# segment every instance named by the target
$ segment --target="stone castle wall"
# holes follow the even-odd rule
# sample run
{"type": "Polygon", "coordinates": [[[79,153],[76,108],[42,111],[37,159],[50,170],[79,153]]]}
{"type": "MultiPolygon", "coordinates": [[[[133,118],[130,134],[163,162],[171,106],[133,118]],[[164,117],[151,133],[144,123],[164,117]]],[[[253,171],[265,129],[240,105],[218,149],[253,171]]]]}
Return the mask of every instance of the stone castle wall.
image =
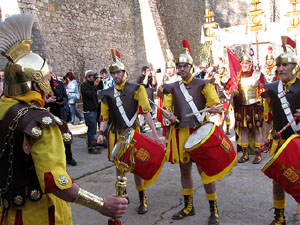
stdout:
{"type": "MultiPolygon", "coordinates": [[[[200,43],[201,37],[201,27],[204,21],[204,12],[206,7],[210,7],[216,14],[215,20],[219,22],[221,27],[238,24],[245,18],[247,10],[246,0],[230,1],[213,0],[209,1],[201,0],[191,0],[185,1],[173,0],[87,0],[83,1],[51,0],[17,0],[22,12],[36,14],[36,21],[33,31],[33,37],[34,43],[31,49],[48,59],[56,75],[63,76],[69,71],[73,71],[78,77],[80,82],[84,79],[83,75],[85,70],[92,69],[98,72],[103,68],[108,68],[111,62],[111,48],[117,48],[121,55],[121,60],[125,65],[132,81],[139,75],[142,66],[148,65],[144,40],[143,28],[140,7],[147,1],[150,7],[163,54],[165,55],[165,49],[170,48],[175,56],[182,52],[181,43],[183,39],[189,40],[192,50],[192,56],[196,64],[200,63],[199,58],[201,47],[200,43]],[[239,2],[233,4],[229,2],[239,2]]],[[[4,67],[6,61],[0,58],[0,68],[4,67]]]]}

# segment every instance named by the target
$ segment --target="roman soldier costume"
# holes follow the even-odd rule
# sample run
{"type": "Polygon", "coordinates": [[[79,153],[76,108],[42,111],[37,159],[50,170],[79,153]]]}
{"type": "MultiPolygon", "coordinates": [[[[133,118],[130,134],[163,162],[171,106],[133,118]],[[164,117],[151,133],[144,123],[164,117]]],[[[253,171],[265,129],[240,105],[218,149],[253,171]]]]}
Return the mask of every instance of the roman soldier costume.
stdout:
{"type": "MultiPolygon", "coordinates": [[[[170,126],[170,131],[167,143],[168,143],[166,153],[167,160],[173,164],[179,164],[192,162],[189,153],[185,150],[184,146],[189,136],[202,125],[202,122],[206,121],[205,113],[196,113],[201,109],[219,104],[220,104],[216,91],[214,87],[209,80],[205,80],[193,77],[191,70],[189,80],[183,80],[168,84],[163,85],[164,100],[163,104],[164,108],[173,113],[177,117],[178,121],[170,126]],[[192,112],[193,116],[189,117],[185,116],[192,112]]],[[[182,193],[184,197],[184,208],[173,215],[172,219],[177,220],[181,219],[187,216],[195,215],[193,203],[193,198],[194,188],[183,188],[182,193]]],[[[209,224],[219,224],[219,218],[216,200],[217,200],[217,193],[215,192],[211,194],[206,193],[206,197],[209,202],[210,208],[209,224]]],[[[183,44],[184,51],[179,56],[176,61],[176,64],[186,64],[193,65],[193,60],[190,54],[190,48],[188,42],[184,39],[183,44]]],[[[203,177],[203,173],[201,173],[203,183],[208,185],[212,184],[216,180],[222,178],[219,174],[212,179],[207,179],[203,177]]],[[[228,166],[229,170],[233,164],[228,166]]]]}
{"type": "Polygon", "coordinates": [[[72,139],[67,124],[43,108],[44,102],[40,93],[32,90],[33,82],[37,83],[40,89],[46,94],[52,95],[52,90],[45,78],[49,73],[47,61],[31,51],[31,32],[34,21],[33,15],[27,14],[19,14],[8,18],[0,26],[0,51],[8,60],[5,70],[5,78],[4,95],[1,99],[0,104],[0,199],[0,224],[50,224],[49,220],[58,221],[62,220],[67,224],[72,223],[70,204],[52,194],[57,189],[63,190],[72,187],[72,181],[66,170],[66,161],[63,140],[70,144],[72,139]],[[43,215],[46,210],[48,215],[43,215]]]}
{"type": "MultiPolygon", "coordinates": [[[[128,82],[127,77],[126,69],[124,65],[120,60],[120,54],[116,49],[112,49],[112,54],[113,62],[109,68],[110,73],[121,71],[125,71],[124,79],[121,85],[115,84],[116,85],[100,92],[101,100],[101,111],[100,122],[108,123],[109,121],[110,125],[108,135],[108,160],[111,160],[111,153],[117,141],[120,137],[121,133],[128,128],[133,128],[139,131],[138,114],[144,114],[152,111],[149,103],[146,91],[144,86],[128,82]]],[[[146,197],[144,191],[152,182],[152,181],[145,180],[144,185],[135,186],[139,194],[139,203],[138,214],[145,214],[148,210],[147,206],[146,197]]]]}
{"type": "MultiPolygon", "coordinates": [[[[300,120],[295,118],[296,109],[300,109],[300,104],[299,100],[300,94],[300,80],[297,76],[299,69],[298,60],[295,54],[287,49],[290,44],[291,49],[295,48],[295,43],[289,38],[283,35],[282,40],[282,44],[284,52],[276,58],[276,65],[289,64],[294,64],[295,66],[291,72],[291,80],[287,83],[285,83],[281,80],[263,85],[266,91],[261,95],[269,101],[267,101],[265,113],[272,115],[273,127],[275,134],[273,138],[270,154],[271,158],[267,164],[262,170],[265,174],[274,180],[273,184],[280,187],[273,187],[274,205],[274,219],[270,225],[286,225],[284,211],[286,204],[286,198],[278,197],[277,189],[283,189],[292,195],[296,199],[300,189],[296,187],[299,183],[297,179],[295,181],[295,175],[298,174],[299,157],[294,157],[292,151],[295,150],[295,155],[299,155],[299,149],[297,145],[290,147],[289,144],[293,142],[293,136],[296,139],[300,138],[296,134],[300,131],[300,120]],[[271,165],[277,163],[277,160],[280,156],[285,160],[284,164],[280,164],[277,171],[274,165],[272,168],[271,165]],[[286,184],[279,179],[282,178],[288,181],[286,184]],[[294,171],[287,175],[288,170],[294,171]],[[289,123],[290,127],[285,125],[289,123]],[[276,177],[271,174],[277,174],[276,177]],[[287,170],[283,168],[289,168],[287,170]]],[[[297,211],[300,212],[300,204],[298,199],[298,207],[297,211]]],[[[281,191],[279,195],[282,196],[281,191]]]]}
{"type": "Polygon", "coordinates": [[[265,69],[263,74],[264,74],[266,82],[268,83],[272,82],[276,80],[276,70],[275,59],[272,53],[273,51],[272,47],[270,45],[268,48],[268,54],[266,56],[266,60],[265,69]],[[268,60],[272,60],[271,63],[273,60],[273,63],[271,64],[267,62],[268,60]]]}
{"type": "MultiPolygon", "coordinates": [[[[223,105],[222,113],[224,113],[228,110],[231,108],[228,109],[229,105],[230,98],[233,91],[237,89],[237,85],[235,80],[231,78],[230,73],[227,73],[227,70],[223,62],[222,58],[219,59],[221,63],[218,65],[219,69],[219,70],[223,68],[222,73],[216,73],[214,76],[214,82],[220,101],[223,105]]],[[[230,127],[231,123],[230,122],[230,117],[229,120],[225,118],[226,122],[226,134],[230,136],[230,127]]],[[[221,126],[223,121],[219,121],[219,126],[221,126]]]]}
{"type": "MultiPolygon", "coordinates": [[[[249,71],[243,72],[241,71],[238,76],[238,89],[236,92],[237,97],[235,99],[235,116],[236,122],[235,124],[236,128],[247,128],[250,132],[254,127],[258,128],[262,127],[263,117],[263,113],[261,101],[260,96],[262,89],[261,84],[265,83],[264,75],[258,71],[254,71],[252,65],[252,59],[250,55],[245,51],[240,60],[240,62],[247,61],[251,63],[249,71]]],[[[249,142],[241,143],[243,154],[239,160],[240,164],[249,160],[248,150],[249,142]]],[[[261,153],[259,150],[261,146],[260,142],[255,141],[255,158],[253,163],[256,164],[261,162],[261,153]]],[[[240,138],[241,137],[241,133],[239,133],[240,138]]]]}

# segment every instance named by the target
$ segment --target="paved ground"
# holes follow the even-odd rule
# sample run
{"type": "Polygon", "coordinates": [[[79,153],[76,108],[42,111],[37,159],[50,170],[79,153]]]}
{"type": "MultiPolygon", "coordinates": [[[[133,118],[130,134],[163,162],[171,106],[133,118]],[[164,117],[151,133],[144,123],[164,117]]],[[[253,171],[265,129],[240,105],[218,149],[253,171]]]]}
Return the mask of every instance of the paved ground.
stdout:
{"type": "MultiPolygon", "coordinates": [[[[266,153],[262,163],[254,166],[251,162],[254,156],[250,156],[250,161],[243,164],[238,164],[231,173],[221,180],[217,182],[218,202],[220,218],[220,224],[225,225],[268,225],[273,218],[272,187],[272,182],[260,170],[267,161],[266,153]]],[[[122,219],[122,225],[151,225],[182,224],[195,224],[206,225],[209,212],[204,190],[200,177],[194,165],[193,172],[195,190],[194,203],[196,215],[179,221],[174,221],[171,219],[172,215],[181,209],[183,200],[181,193],[180,174],[178,165],[173,165],[166,163],[156,183],[151,186],[146,190],[149,212],[144,215],[137,215],[138,199],[138,195],[136,191],[132,174],[127,174],[128,182],[128,186],[127,190],[130,198],[130,205],[127,213],[122,219]]],[[[106,196],[114,193],[115,175],[115,168],[107,159],[106,149],[102,149],[102,154],[96,155],[92,155],[87,153],[85,141],[85,135],[78,135],[84,133],[86,129],[84,125],[72,127],[73,133],[77,134],[72,145],[72,149],[74,156],[78,163],[75,167],[68,166],[68,171],[73,179],[83,188],[88,190],[100,196],[106,196]]],[[[89,209],[73,204],[72,205],[73,221],[74,225],[103,225],[107,224],[107,218],[89,209]]],[[[292,197],[288,195],[286,214],[288,224],[300,225],[300,217],[296,210],[297,204],[292,197]]],[[[145,134],[150,137],[151,132],[145,134]]],[[[234,142],[233,136],[231,139],[234,142]]]]}

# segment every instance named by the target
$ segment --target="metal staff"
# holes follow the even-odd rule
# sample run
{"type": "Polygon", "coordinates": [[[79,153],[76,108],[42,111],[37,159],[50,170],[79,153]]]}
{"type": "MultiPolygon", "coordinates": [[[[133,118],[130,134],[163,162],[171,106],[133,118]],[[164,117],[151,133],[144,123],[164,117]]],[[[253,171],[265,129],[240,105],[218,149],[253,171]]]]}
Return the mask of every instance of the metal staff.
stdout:
{"type": "Polygon", "coordinates": [[[230,99],[228,105],[228,106],[224,115],[224,117],[221,124],[221,128],[223,131],[223,126],[225,122],[227,115],[228,115],[230,106],[232,103],[234,95],[234,92],[233,92],[230,97],[230,99]]]}
{"type": "MultiPolygon", "coordinates": [[[[155,103],[150,99],[148,99],[149,101],[150,102],[160,109],[165,113],[169,115],[171,113],[167,110],[166,110],[155,103]]],[[[176,121],[178,124],[180,122],[177,118],[176,121]]]]}
{"type": "Polygon", "coordinates": [[[281,133],[287,129],[294,121],[298,119],[298,118],[296,115],[292,120],[285,125],[279,132],[275,132],[273,135],[274,140],[275,139],[277,139],[281,138],[281,133]]]}
{"type": "Polygon", "coordinates": [[[222,105],[224,104],[220,104],[209,108],[206,108],[202,110],[195,112],[191,112],[193,113],[186,114],[186,117],[189,117],[194,115],[198,113],[201,113],[206,112],[213,109],[217,109],[224,106],[222,105]]]}

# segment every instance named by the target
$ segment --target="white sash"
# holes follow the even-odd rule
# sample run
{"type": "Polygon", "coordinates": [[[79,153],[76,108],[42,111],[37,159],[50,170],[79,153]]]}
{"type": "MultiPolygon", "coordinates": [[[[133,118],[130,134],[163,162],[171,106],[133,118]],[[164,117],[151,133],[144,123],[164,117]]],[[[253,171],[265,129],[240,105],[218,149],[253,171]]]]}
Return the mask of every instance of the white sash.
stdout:
{"type": "Polygon", "coordinates": [[[199,109],[198,111],[197,107],[193,101],[193,97],[189,94],[183,82],[181,80],[179,83],[180,89],[185,98],[186,101],[189,105],[194,115],[197,119],[199,123],[202,123],[205,117],[206,112],[200,113],[199,114],[199,109]]]}
{"type": "MultiPolygon", "coordinates": [[[[288,121],[288,122],[292,121],[293,117],[292,113],[289,106],[290,106],[288,101],[287,100],[285,96],[286,94],[285,90],[284,92],[282,81],[280,79],[278,86],[278,98],[280,99],[282,108],[283,109],[285,114],[288,121]]],[[[294,120],[291,124],[291,128],[293,129],[294,133],[295,133],[300,130],[300,123],[296,124],[296,123],[294,120]]]]}
{"type": "Polygon", "coordinates": [[[134,123],[137,117],[138,113],[138,112],[137,110],[133,117],[129,120],[123,107],[122,102],[122,101],[118,92],[116,88],[114,88],[114,96],[116,99],[116,104],[123,119],[127,126],[128,127],[132,127],[132,126],[134,123]]]}

